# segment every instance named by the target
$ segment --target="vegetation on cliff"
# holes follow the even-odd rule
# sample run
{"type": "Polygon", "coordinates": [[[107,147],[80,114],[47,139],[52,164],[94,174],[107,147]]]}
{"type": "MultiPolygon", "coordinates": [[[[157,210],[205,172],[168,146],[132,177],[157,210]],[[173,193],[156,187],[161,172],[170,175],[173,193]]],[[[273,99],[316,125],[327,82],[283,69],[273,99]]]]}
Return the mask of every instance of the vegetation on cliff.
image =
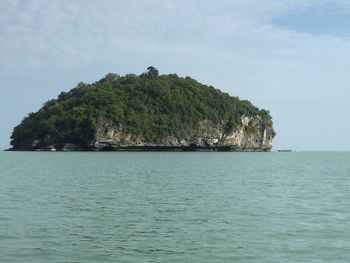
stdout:
{"type": "Polygon", "coordinates": [[[30,149],[34,140],[38,142],[38,148],[45,141],[60,148],[64,143],[71,143],[87,147],[93,143],[96,130],[102,125],[106,123],[119,126],[125,132],[142,135],[145,139],[155,142],[161,138],[172,135],[181,137],[188,129],[196,129],[200,120],[210,120],[214,123],[220,122],[225,124],[225,131],[230,131],[241,125],[241,116],[246,115],[262,115],[265,127],[272,127],[272,121],[268,111],[260,110],[247,101],[233,97],[211,86],[204,85],[189,77],[180,77],[175,74],[165,75],[159,75],[157,69],[149,67],[147,72],[140,75],[129,74],[125,76],[120,76],[116,74],[108,74],[100,80],[91,84],[80,83],[74,88],[68,92],[63,92],[55,99],[46,102],[40,110],[35,113],[31,113],[15,128],[11,137],[11,143],[14,149],[30,149]]]}

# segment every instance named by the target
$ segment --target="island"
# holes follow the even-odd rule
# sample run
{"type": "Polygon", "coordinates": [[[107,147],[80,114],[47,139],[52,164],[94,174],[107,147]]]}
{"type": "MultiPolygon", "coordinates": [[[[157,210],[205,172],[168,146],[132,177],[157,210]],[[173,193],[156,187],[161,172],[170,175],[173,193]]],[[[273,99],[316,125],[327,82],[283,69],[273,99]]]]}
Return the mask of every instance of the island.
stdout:
{"type": "Polygon", "coordinates": [[[110,73],[103,78],[91,84],[87,84],[82,82],[68,92],[61,92],[56,99],[49,100],[37,112],[28,114],[19,125],[15,127],[11,136],[11,150],[50,151],[103,151],[136,150],[217,151],[270,151],[275,133],[271,116],[267,110],[259,109],[246,100],[241,100],[210,86],[202,84],[190,77],[180,77],[176,74],[160,75],[157,69],[151,66],[141,75],[129,74],[122,76],[110,73]]]}

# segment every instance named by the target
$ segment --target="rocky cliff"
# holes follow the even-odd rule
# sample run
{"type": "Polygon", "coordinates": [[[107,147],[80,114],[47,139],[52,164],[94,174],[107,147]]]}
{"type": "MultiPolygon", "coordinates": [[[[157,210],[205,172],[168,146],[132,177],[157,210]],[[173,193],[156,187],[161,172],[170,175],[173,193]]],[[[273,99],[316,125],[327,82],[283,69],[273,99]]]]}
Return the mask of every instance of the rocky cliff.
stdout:
{"type": "Polygon", "coordinates": [[[103,150],[124,150],[128,149],[163,150],[191,150],[198,151],[202,150],[215,151],[269,151],[272,147],[272,142],[274,135],[274,131],[270,128],[265,126],[260,115],[253,116],[241,116],[242,126],[239,127],[229,132],[225,132],[225,123],[216,124],[209,120],[200,121],[198,129],[188,131],[188,133],[182,137],[174,136],[167,136],[156,143],[149,141],[142,136],[128,133],[123,131],[121,127],[115,126],[111,126],[107,124],[101,126],[97,131],[94,142],[91,146],[96,149],[103,150]]]}
{"type": "Polygon", "coordinates": [[[30,113],[19,125],[15,127],[11,137],[12,150],[46,150],[50,151],[59,150],[67,151],[80,150],[201,150],[224,151],[269,151],[272,146],[272,141],[275,135],[270,114],[264,109],[260,110],[248,101],[233,97],[211,86],[204,85],[189,77],[183,78],[175,74],[165,75],[158,75],[158,71],[151,66],[147,72],[138,76],[131,74],[124,76],[113,74],[107,74],[103,79],[91,84],[79,83],[77,87],[67,92],[62,92],[58,97],[45,103],[41,109],[34,113],[30,113]]]}

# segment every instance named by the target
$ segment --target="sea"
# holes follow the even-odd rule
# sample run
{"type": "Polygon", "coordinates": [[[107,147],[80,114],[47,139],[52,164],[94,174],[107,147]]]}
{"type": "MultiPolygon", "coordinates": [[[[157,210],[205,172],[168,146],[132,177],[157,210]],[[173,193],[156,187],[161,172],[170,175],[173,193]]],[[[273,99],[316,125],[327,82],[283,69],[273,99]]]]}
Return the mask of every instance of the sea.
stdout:
{"type": "Polygon", "coordinates": [[[212,263],[233,262],[269,263],[274,262],[323,262],[327,263],[350,262],[350,152],[301,152],[281,153],[275,152],[255,153],[222,152],[0,152],[0,263],[23,262],[27,263],[54,262],[70,263],[111,262],[187,262],[191,263],[204,262],[212,263]]]}

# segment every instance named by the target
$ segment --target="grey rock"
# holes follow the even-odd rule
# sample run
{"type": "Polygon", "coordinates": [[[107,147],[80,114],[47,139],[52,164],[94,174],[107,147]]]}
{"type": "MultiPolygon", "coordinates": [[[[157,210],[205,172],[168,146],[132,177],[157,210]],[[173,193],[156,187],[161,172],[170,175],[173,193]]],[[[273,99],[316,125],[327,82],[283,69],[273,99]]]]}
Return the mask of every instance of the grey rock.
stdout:
{"type": "Polygon", "coordinates": [[[269,151],[272,147],[272,142],[274,135],[272,128],[265,128],[261,115],[243,116],[241,119],[242,125],[227,134],[225,131],[225,121],[215,125],[212,121],[204,120],[199,123],[198,129],[189,131],[187,135],[181,138],[170,136],[162,139],[157,143],[148,141],[140,135],[136,135],[124,132],[122,127],[104,124],[98,129],[95,136],[95,140],[92,146],[99,150],[104,149],[130,149],[134,148],[139,149],[157,148],[174,149],[222,150],[239,151],[269,151]]]}

